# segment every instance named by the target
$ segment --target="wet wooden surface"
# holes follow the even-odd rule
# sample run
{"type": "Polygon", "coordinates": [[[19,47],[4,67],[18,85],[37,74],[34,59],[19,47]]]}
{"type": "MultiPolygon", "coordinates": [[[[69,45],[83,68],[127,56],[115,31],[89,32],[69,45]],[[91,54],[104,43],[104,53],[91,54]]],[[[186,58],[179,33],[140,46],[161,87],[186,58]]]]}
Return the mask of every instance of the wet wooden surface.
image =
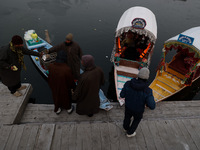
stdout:
{"type": "Polygon", "coordinates": [[[72,122],[52,123],[34,124],[24,124],[8,126],[9,125],[0,125],[0,149],[12,150],[19,149],[21,150],[26,149],[45,150],[52,149],[56,150],[61,149],[68,150],[66,149],[75,150],[94,150],[112,150],[110,149],[128,150],[137,149],[144,150],[148,149],[152,150],[156,149],[169,150],[185,150],[183,149],[200,150],[200,130],[199,126],[200,122],[200,118],[196,119],[186,118],[188,119],[162,120],[142,120],[136,132],[138,134],[132,138],[127,138],[124,133],[122,129],[122,122],[84,122],[80,123],[72,122]]]}
{"type": "Polygon", "coordinates": [[[152,150],[174,150],[200,150],[200,101],[176,101],[174,102],[158,102],[155,110],[146,109],[143,118],[136,131],[137,135],[131,138],[126,137],[122,127],[124,112],[124,106],[120,107],[118,103],[113,103],[114,108],[107,112],[102,110],[97,114],[92,117],[78,115],[74,111],[70,116],[64,109],[59,116],[53,112],[54,105],[28,104],[22,117],[20,122],[17,124],[3,124],[1,121],[0,128],[0,150],[25,150],[29,149],[42,150],[95,150],[152,150]]]}

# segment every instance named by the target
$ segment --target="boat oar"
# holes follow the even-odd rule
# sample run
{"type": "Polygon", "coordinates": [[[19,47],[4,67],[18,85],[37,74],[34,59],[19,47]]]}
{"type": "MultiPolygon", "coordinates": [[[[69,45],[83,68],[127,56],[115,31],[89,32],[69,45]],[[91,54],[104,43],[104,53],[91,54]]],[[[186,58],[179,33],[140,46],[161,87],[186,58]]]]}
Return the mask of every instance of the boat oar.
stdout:
{"type": "Polygon", "coordinates": [[[51,40],[50,39],[48,30],[46,28],[45,33],[45,38],[46,36],[45,40],[50,44],[51,44],[51,40]]]}

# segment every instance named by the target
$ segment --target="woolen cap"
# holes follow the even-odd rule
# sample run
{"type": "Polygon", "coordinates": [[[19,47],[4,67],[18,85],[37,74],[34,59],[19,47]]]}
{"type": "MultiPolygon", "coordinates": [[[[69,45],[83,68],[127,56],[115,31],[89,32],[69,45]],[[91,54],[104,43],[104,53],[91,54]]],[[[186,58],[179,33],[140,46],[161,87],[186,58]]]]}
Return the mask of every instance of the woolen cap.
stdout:
{"type": "Polygon", "coordinates": [[[72,41],[73,39],[73,35],[74,34],[71,33],[67,34],[66,39],[67,40],[72,41]]]}
{"type": "Polygon", "coordinates": [[[23,42],[22,38],[18,35],[14,35],[12,38],[12,41],[10,41],[14,44],[12,45],[19,45],[23,44],[23,42]]]}
{"type": "Polygon", "coordinates": [[[141,69],[140,70],[138,74],[138,78],[145,79],[149,79],[149,76],[150,72],[148,68],[144,67],[141,69]]]}

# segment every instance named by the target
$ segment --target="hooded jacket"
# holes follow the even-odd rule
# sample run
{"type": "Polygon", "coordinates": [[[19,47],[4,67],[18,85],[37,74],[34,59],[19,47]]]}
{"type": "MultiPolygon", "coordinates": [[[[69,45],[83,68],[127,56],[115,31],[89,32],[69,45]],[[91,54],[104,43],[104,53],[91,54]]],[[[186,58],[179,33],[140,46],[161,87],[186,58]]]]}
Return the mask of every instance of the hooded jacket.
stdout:
{"type": "Polygon", "coordinates": [[[136,112],[144,112],[145,106],[145,105],[151,109],[155,109],[155,105],[156,106],[152,92],[152,89],[149,88],[147,82],[144,81],[140,79],[133,78],[125,83],[123,88],[120,94],[121,97],[124,98],[125,98],[125,107],[126,107],[130,110],[136,112]]]}

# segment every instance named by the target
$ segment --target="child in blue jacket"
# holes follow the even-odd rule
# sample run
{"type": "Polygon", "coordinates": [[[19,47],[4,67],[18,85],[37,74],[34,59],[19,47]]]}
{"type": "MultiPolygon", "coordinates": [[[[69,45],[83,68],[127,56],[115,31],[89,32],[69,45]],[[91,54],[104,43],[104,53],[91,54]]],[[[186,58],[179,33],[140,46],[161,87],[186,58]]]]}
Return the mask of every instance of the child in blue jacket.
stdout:
{"type": "Polygon", "coordinates": [[[138,74],[138,78],[134,78],[124,84],[124,86],[120,94],[120,97],[125,98],[125,114],[123,123],[123,127],[127,134],[127,137],[132,137],[136,135],[135,129],[136,130],[140,122],[143,117],[143,114],[145,109],[145,105],[151,109],[155,109],[156,106],[152,92],[152,89],[149,88],[148,85],[147,81],[149,77],[150,72],[148,68],[145,67],[141,69],[140,70],[138,74]],[[131,124],[131,120],[132,116],[134,119],[131,124]]]}

